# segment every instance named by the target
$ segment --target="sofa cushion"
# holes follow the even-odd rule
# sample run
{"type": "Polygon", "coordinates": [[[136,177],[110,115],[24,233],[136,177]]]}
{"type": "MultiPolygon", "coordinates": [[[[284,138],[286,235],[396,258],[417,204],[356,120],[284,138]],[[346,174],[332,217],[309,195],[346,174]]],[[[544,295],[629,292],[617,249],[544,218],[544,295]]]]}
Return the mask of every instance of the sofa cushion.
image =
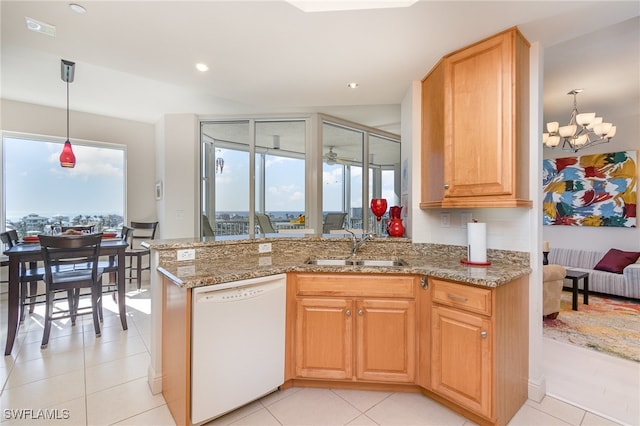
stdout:
{"type": "Polygon", "coordinates": [[[593,269],[621,274],[622,274],[625,267],[637,261],[640,256],[640,252],[628,252],[615,249],[610,249],[600,261],[596,265],[593,269]]]}

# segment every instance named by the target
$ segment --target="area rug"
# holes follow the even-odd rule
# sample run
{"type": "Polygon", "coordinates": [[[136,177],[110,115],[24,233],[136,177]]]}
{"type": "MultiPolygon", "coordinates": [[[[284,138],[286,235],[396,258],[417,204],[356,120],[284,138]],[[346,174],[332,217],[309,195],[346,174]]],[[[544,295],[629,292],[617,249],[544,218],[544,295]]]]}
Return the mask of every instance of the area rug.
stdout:
{"type": "Polygon", "coordinates": [[[578,304],[578,311],[572,311],[571,306],[572,293],[568,291],[562,291],[561,310],[556,319],[543,318],[543,336],[556,340],[576,345],[640,363],[640,301],[633,301],[626,299],[589,295],[589,305],[582,304],[583,296],[579,293],[578,304]]]}

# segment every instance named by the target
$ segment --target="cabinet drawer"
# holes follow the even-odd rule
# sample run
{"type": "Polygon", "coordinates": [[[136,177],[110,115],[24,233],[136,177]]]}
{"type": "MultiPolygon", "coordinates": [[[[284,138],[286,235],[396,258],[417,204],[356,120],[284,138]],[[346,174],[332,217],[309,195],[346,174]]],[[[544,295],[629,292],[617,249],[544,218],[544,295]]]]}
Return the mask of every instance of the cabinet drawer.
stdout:
{"type": "Polygon", "coordinates": [[[344,274],[296,274],[297,296],[341,296],[374,298],[379,297],[404,298],[414,298],[417,285],[417,277],[409,275],[394,275],[382,274],[378,275],[344,274]]]}
{"type": "Polygon", "coordinates": [[[442,280],[434,278],[428,278],[432,289],[432,298],[433,302],[455,307],[469,311],[487,315],[491,315],[491,290],[442,280]]]}

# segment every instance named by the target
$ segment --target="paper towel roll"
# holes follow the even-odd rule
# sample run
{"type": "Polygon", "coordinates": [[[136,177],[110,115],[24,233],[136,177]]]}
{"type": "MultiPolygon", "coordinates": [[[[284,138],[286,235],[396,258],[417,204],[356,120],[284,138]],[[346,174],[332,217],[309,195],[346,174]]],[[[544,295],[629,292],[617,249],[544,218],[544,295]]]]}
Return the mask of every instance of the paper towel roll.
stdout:
{"type": "Polygon", "coordinates": [[[475,263],[487,263],[486,246],[486,223],[479,223],[475,222],[467,224],[468,244],[468,261],[475,263]]]}

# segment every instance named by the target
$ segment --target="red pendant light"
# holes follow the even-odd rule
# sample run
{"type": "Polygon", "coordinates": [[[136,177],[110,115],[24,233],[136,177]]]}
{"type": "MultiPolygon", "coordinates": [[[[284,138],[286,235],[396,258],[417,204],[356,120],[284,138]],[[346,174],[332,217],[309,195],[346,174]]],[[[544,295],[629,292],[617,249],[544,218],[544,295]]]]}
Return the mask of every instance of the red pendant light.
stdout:
{"type": "Polygon", "coordinates": [[[76,163],[76,158],[73,152],[71,144],[69,140],[69,83],[73,81],[75,63],[63,59],[61,62],[61,79],[67,83],[67,138],[66,140],[59,158],[61,167],[66,168],[74,168],[76,163]]]}
{"type": "Polygon", "coordinates": [[[61,153],[59,158],[61,167],[68,168],[73,168],[76,162],[76,158],[73,152],[71,143],[67,140],[64,144],[63,149],[61,153]]]}

